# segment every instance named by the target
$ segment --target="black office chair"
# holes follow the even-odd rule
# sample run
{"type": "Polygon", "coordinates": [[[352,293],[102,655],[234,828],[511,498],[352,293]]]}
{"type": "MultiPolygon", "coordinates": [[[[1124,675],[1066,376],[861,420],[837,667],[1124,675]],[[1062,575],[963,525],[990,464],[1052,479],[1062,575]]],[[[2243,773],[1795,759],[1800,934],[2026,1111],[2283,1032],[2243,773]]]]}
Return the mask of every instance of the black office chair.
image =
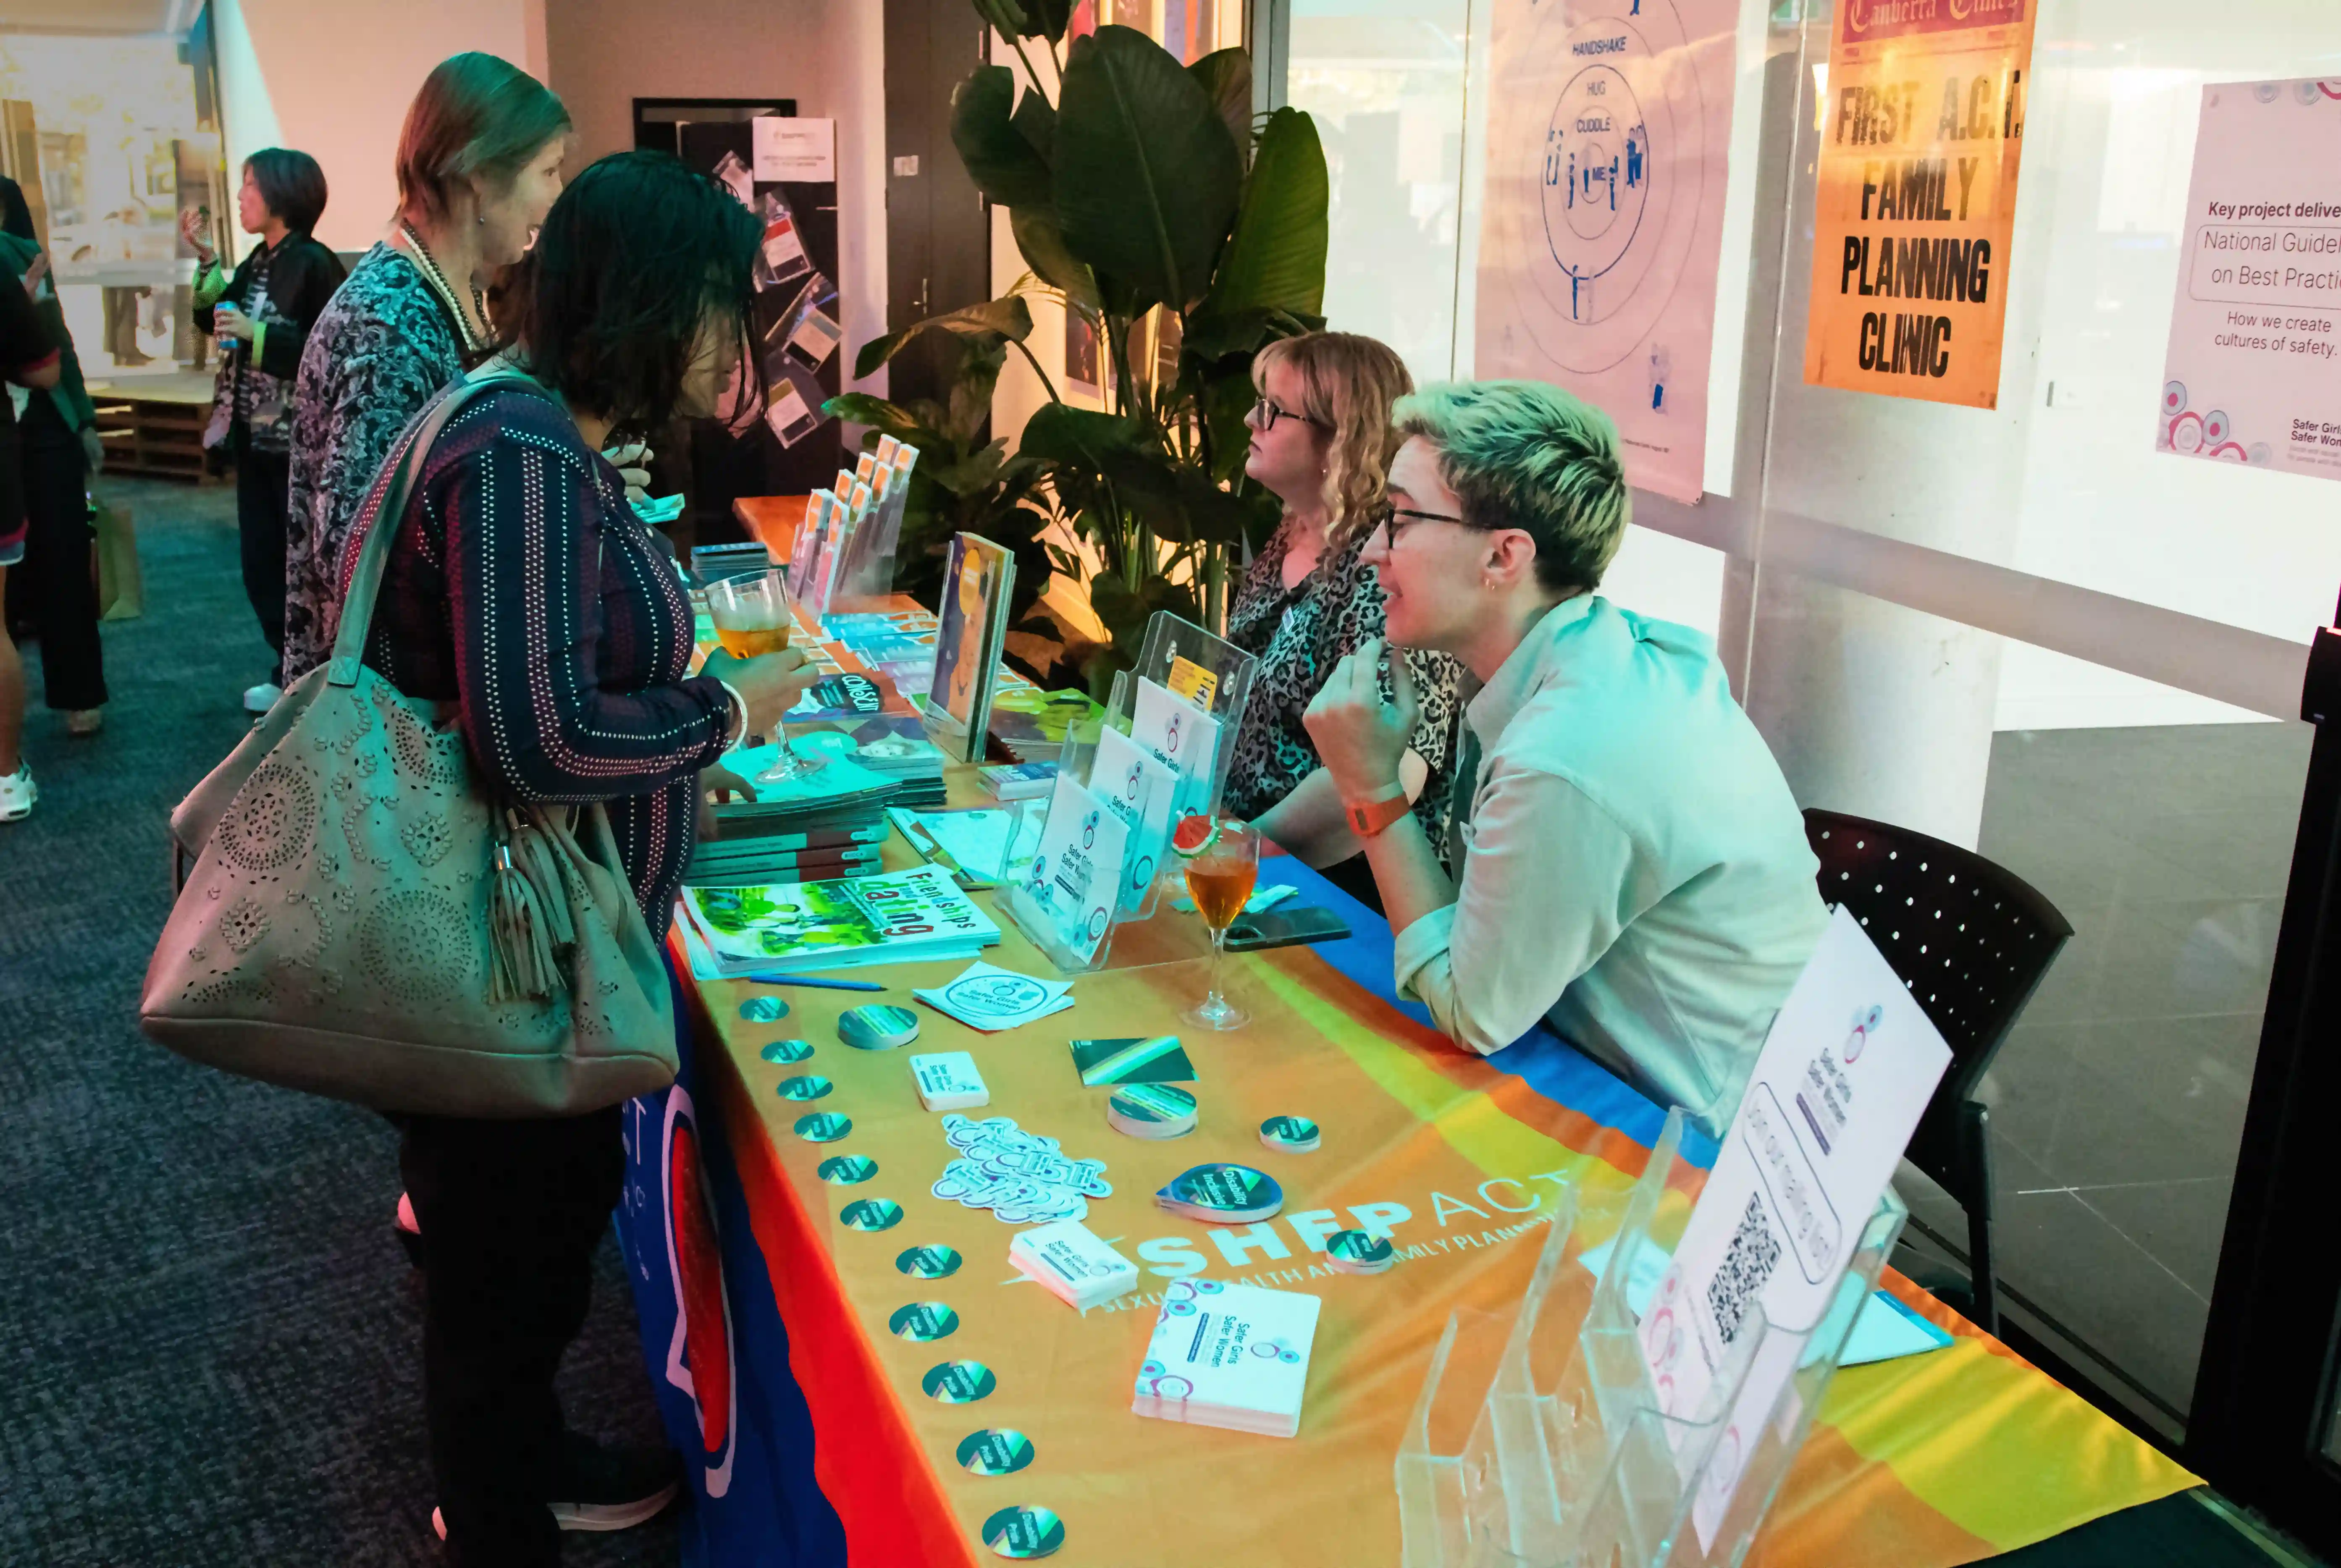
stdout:
{"type": "Polygon", "coordinates": [[[1953,1057],[1908,1146],[1908,1157],[1960,1204],[1968,1220],[1968,1300],[1943,1292],[1986,1332],[1998,1332],[1991,1239],[1993,1200],[1987,1109],[1973,1095],[2001,1044],[2073,929],[2055,906],[2023,880],[1972,851],[1908,829],[1825,810],[1804,811],[1808,840],[1820,863],[1818,884],[1825,902],[1847,907],[1948,1043],[1953,1057]]]}

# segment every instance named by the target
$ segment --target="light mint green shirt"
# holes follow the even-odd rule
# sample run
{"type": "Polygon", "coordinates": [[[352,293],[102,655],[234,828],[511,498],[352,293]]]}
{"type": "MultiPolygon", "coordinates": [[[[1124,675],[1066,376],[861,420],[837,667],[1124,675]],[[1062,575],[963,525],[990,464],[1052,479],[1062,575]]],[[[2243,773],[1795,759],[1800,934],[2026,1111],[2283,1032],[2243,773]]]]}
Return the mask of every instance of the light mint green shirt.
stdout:
{"type": "Polygon", "coordinates": [[[1395,978],[1459,1045],[1484,1054],[1507,1047],[1543,1017],[1565,1039],[1719,1136],[1734,1114],[1763,1037],[1828,923],[1800,813],[1766,743],[1732,697],[1709,638],[1585,595],[1560,603],[1541,619],[1465,710],[1480,754],[1462,838],[1459,899],[1415,922],[1395,938],[1395,978]]]}

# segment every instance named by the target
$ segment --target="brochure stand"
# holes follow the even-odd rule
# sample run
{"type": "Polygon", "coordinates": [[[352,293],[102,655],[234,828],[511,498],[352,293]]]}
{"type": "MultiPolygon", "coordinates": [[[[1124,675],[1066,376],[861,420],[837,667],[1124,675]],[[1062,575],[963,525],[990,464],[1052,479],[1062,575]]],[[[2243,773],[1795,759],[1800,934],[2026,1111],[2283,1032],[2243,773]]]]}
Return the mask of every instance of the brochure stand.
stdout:
{"type": "Polygon", "coordinates": [[[1137,670],[1116,677],[1101,728],[1144,741],[1136,729],[1142,677],[1167,690],[1185,689],[1216,729],[1218,742],[1209,756],[1148,779],[1140,775],[1155,771],[1151,760],[1100,779],[1098,760],[1101,746],[1115,745],[1117,757],[1133,757],[1137,749],[1076,728],[1069,734],[1059,760],[1059,779],[1078,782],[1081,795],[1063,790],[1022,804],[1011,831],[997,905],[1063,973],[1088,973],[1106,967],[1116,928],[1154,915],[1166,867],[1168,829],[1184,812],[1216,809],[1257,666],[1254,656],[1168,612],[1158,612],[1150,623],[1137,670]],[[1046,845],[1065,840],[1065,828],[1053,815],[1092,799],[1117,802],[1130,820],[1118,865],[1122,893],[1101,935],[1092,931],[1052,888],[1046,845]]]}
{"type": "Polygon", "coordinates": [[[1683,1125],[1680,1109],[1672,1111],[1642,1176],[1619,1206],[1566,1195],[1527,1292],[1509,1326],[1495,1314],[1454,1314],[1439,1345],[1396,1462],[1405,1568],[1736,1568],[1747,1553],[1832,1378],[1857,1314],[1840,1308],[1872,1290],[1908,1214],[1890,1187],[1869,1218],[1835,1296],[1838,1306],[1816,1325],[1773,1325],[1752,1305],[1696,1421],[1663,1414],[1627,1298],[1633,1261],[1648,1243],[1670,1251],[1689,1208],[1667,1194],[1683,1125]],[[1752,1370],[1793,1355],[1794,1371],[1760,1409],[1737,1408],[1752,1370]],[[1614,1236],[1609,1263],[1598,1284],[1575,1259],[1614,1236]],[[1494,1367],[1458,1365],[1457,1353],[1502,1340],[1494,1367]]]}
{"type": "Polygon", "coordinates": [[[837,612],[886,610],[892,592],[899,538],[918,449],[882,435],[871,481],[874,498],[871,510],[844,542],[845,556],[838,567],[829,609],[837,612]]]}

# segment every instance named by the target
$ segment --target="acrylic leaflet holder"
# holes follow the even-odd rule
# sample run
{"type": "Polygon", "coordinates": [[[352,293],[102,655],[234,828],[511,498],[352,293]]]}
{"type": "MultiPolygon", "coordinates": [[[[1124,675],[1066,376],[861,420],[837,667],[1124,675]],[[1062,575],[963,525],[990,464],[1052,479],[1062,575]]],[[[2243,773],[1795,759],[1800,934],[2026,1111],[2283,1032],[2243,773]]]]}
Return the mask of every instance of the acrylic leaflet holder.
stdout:
{"type": "Polygon", "coordinates": [[[1747,1553],[1808,1429],[1858,1313],[1841,1310],[1873,1289],[1908,1213],[1889,1187],[1871,1215],[1835,1295],[1838,1306],[1810,1325],[1772,1325],[1751,1305],[1695,1420],[1664,1414],[1628,1299],[1634,1262],[1648,1245],[1669,1252],[1689,1218],[1689,1204],[1668,1185],[1676,1170],[1683,1113],[1674,1110],[1641,1177],[1620,1201],[1565,1195],[1525,1295],[1513,1315],[1459,1311],[1437,1347],[1396,1462],[1405,1568],[1736,1568],[1747,1553]],[[1756,1374],[1788,1358],[1794,1370],[1752,1409],[1743,1407],[1742,1393],[1765,1387],[1756,1374]],[[1577,1259],[1603,1242],[1613,1243],[1599,1282],[1577,1259]]]}
{"type": "Polygon", "coordinates": [[[1185,620],[1161,611],[1151,621],[1138,670],[1117,675],[1102,724],[1093,732],[1077,727],[1066,736],[1051,795],[1021,804],[1005,861],[998,906],[1065,973],[1087,972],[1107,967],[1114,928],[1153,917],[1170,861],[1170,836],[1180,815],[1216,804],[1257,663],[1252,656],[1185,620]],[[1114,897],[1103,898],[1111,860],[1114,897]],[[1133,678],[1148,670],[1159,672],[1160,680],[1133,678]]]}

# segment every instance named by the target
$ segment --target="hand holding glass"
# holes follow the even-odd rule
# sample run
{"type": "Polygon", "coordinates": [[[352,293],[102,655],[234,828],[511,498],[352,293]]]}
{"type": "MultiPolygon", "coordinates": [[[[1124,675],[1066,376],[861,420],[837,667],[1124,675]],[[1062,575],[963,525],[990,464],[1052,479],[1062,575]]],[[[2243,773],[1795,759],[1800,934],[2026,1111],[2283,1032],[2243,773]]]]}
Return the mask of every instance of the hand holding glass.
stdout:
{"type": "MultiPolygon", "coordinates": [[[[788,649],[795,622],[782,572],[769,569],[763,571],[721,579],[706,589],[709,611],[722,648],[735,658],[752,659],[788,649]]],[[[775,765],[759,777],[760,781],[782,781],[801,778],[815,770],[817,764],[808,764],[788,749],[784,730],[774,736],[780,750],[775,765]]]]}
{"type": "MultiPolygon", "coordinates": [[[[1215,1031],[1232,1029],[1250,1022],[1249,1015],[1228,1000],[1220,989],[1226,929],[1243,910],[1257,880],[1260,839],[1257,829],[1230,818],[1211,819],[1209,836],[1200,849],[1185,859],[1184,873],[1188,889],[1210,934],[1212,945],[1208,995],[1186,1017],[1215,1031]]],[[[1198,820],[1190,818],[1180,831],[1198,820]]]]}

